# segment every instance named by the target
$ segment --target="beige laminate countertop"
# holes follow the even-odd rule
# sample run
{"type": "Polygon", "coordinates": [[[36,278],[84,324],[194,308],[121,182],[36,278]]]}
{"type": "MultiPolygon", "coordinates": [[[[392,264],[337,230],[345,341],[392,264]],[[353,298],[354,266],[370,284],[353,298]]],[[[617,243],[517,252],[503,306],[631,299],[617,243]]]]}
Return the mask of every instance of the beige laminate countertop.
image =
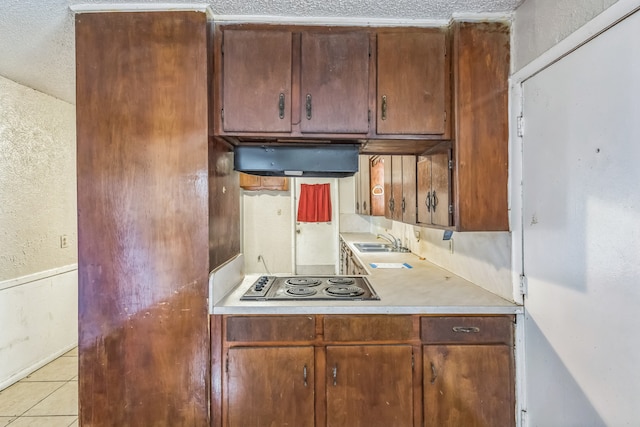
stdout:
{"type": "Polygon", "coordinates": [[[341,237],[349,246],[369,272],[368,278],[371,285],[380,297],[380,301],[239,301],[241,297],[260,275],[247,275],[242,282],[213,307],[213,314],[509,314],[522,313],[522,307],[504,299],[474,284],[411,253],[360,253],[352,244],[358,242],[379,242],[374,235],[366,233],[342,233],[341,237]],[[371,263],[408,263],[412,268],[387,269],[371,267],[371,263]]]}

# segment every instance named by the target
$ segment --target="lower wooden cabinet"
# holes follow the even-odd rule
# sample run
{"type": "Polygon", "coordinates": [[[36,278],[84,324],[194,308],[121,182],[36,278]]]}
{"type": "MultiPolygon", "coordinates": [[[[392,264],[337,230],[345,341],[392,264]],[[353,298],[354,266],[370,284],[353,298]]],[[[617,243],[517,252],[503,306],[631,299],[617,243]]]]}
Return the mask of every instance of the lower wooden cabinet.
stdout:
{"type": "Polygon", "coordinates": [[[314,414],[314,349],[310,346],[302,347],[260,347],[252,348],[238,347],[229,349],[226,371],[227,391],[227,425],[231,427],[264,426],[290,426],[311,427],[315,425],[314,414]]]}
{"type": "Polygon", "coordinates": [[[413,353],[411,345],[358,345],[356,346],[327,346],[326,351],[326,426],[332,427],[413,426],[413,370],[412,363],[413,353]]]}
{"type": "Polygon", "coordinates": [[[381,426],[406,427],[515,426],[515,410],[513,343],[513,316],[330,315],[250,316],[223,316],[220,353],[211,356],[221,364],[212,368],[222,371],[221,398],[217,399],[217,384],[213,384],[212,425],[217,427],[276,426],[358,427],[381,426]]]}
{"type": "Polygon", "coordinates": [[[499,426],[506,427],[515,425],[513,388],[512,349],[505,345],[425,345],[423,352],[423,362],[424,380],[423,387],[424,427],[454,426],[477,427],[499,426]]]}

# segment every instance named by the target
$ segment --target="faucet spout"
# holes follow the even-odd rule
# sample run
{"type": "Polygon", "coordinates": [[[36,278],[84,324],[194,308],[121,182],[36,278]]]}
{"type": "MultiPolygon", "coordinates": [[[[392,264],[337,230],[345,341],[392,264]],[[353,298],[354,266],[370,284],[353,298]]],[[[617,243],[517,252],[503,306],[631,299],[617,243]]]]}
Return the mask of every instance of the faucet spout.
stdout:
{"type": "Polygon", "coordinates": [[[391,234],[383,235],[385,234],[377,234],[377,238],[382,238],[386,240],[393,245],[393,249],[399,249],[401,246],[401,240],[395,237],[391,234]]]}

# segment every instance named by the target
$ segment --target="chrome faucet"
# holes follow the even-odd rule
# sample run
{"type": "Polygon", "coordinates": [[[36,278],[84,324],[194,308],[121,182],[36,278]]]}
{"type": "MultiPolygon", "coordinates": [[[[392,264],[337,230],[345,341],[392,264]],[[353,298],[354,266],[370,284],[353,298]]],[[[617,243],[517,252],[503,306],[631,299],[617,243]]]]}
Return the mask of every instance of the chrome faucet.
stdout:
{"type": "Polygon", "coordinates": [[[393,248],[393,249],[397,249],[401,248],[401,240],[395,237],[391,234],[383,235],[385,234],[377,234],[377,238],[382,238],[388,241],[392,244],[393,248]]]}
{"type": "Polygon", "coordinates": [[[402,242],[400,238],[396,238],[396,237],[389,233],[385,234],[377,234],[376,238],[382,238],[386,240],[390,243],[392,244],[392,251],[397,252],[410,252],[410,250],[402,245],[402,242]]]}

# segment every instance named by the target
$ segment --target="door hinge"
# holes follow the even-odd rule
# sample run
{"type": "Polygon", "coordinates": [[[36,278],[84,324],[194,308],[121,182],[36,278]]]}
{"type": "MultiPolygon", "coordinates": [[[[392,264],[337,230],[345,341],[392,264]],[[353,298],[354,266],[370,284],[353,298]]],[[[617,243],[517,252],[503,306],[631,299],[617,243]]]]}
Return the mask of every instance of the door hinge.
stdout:
{"type": "Polygon", "coordinates": [[[412,356],[411,361],[412,371],[415,366],[415,356],[412,350],[412,356]]]}
{"type": "Polygon", "coordinates": [[[525,296],[527,295],[528,291],[528,280],[525,274],[520,275],[519,291],[520,295],[525,296]]]}
{"type": "Polygon", "coordinates": [[[225,372],[228,373],[229,371],[229,360],[228,353],[226,358],[225,365],[225,372]]]}
{"type": "Polygon", "coordinates": [[[223,123],[224,121],[224,109],[221,109],[221,119],[223,123]]]}
{"type": "Polygon", "coordinates": [[[517,136],[519,137],[523,137],[524,135],[524,117],[521,115],[517,117],[517,136]]]}
{"type": "Polygon", "coordinates": [[[451,171],[453,168],[454,163],[453,160],[449,160],[448,163],[448,167],[451,171]]]}
{"type": "Polygon", "coordinates": [[[368,110],[368,123],[371,123],[371,110],[368,110]]]}
{"type": "Polygon", "coordinates": [[[448,212],[449,214],[453,214],[453,204],[450,204],[448,208],[448,212]]]}

